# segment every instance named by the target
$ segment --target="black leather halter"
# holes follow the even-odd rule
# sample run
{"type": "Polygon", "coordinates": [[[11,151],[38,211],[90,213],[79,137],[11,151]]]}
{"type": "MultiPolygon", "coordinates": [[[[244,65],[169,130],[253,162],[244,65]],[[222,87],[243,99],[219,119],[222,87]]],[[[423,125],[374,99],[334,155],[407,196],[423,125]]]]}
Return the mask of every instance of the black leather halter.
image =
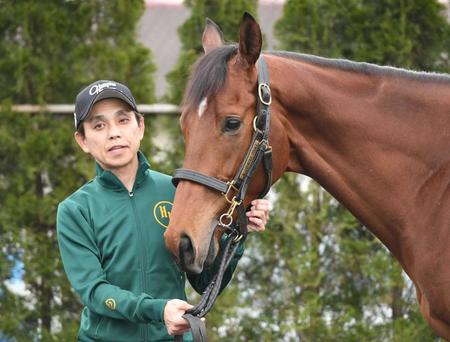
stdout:
{"type": "MultiPolygon", "coordinates": [[[[257,114],[254,119],[253,126],[254,131],[251,143],[246,153],[245,157],[233,179],[227,182],[205,174],[192,170],[182,168],[176,170],[173,176],[172,181],[176,187],[180,180],[186,180],[198,183],[217,191],[221,192],[230,206],[227,212],[221,215],[219,219],[219,225],[229,230],[232,229],[233,217],[234,209],[238,208],[245,211],[242,204],[253,175],[257,167],[262,160],[267,179],[265,188],[259,196],[260,199],[265,196],[271,187],[272,181],[272,149],[268,142],[270,125],[270,105],[272,100],[269,82],[269,74],[267,65],[263,55],[258,58],[258,76],[257,99],[257,114]]],[[[246,223],[239,222],[241,237],[246,235],[246,223]]]]}
{"type": "MultiPolygon", "coordinates": [[[[245,157],[233,179],[227,182],[218,179],[193,170],[185,169],[176,169],[171,182],[176,186],[180,180],[187,180],[201,184],[222,193],[230,206],[227,212],[221,215],[219,219],[219,225],[227,230],[230,237],[225,247],[219,270],[204,292],[200,301],[195,307],[187,311],[183,316],[189,323],[194,342],[207,342],[206,329],[205,324],[200,318],[205,316],[212,307],[219,293],[223,276],[237,249],[239,241],[247,236],[247,219],[243,202],[248,186],[257,167],[262,160],[267,179],[265,188],[258,198],[264,197],[269,190],[272,182],[272,150],[268,142],[270,125],[270,114],[271,94],[269,84],[269,77],[267,65],[264,59],[261,55],[258,61],[257,114],[253,122],[254,131],[251,143],[246,153],[245,157]],[[233,225],[233,214],[236,208],[238,209],[238,223],[233,225]]],[[[179,342],[183,340],[182,336],[175,336],[175,341],[179,342]]]]}

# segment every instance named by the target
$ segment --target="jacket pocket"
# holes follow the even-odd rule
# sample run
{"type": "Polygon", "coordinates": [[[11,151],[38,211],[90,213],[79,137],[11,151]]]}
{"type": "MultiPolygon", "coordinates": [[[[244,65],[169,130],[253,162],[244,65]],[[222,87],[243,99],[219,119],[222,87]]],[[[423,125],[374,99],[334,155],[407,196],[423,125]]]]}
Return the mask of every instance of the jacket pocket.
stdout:
{"type": "Polygon", "coordinates": [[[143,340],[140,332],[140,324],[134,323],[124,320],[116,319],[100,315],[86,308],[84,308],[82,315],[79,336],[79,341],[97,341],[120,342],[130,342],[141,341],[143,340]]]}
{"type": "Polygon", "coordinates": [[[101,337],[101,334],[99,333],[101,328],[101,326],[105,318],[104,316],[101,316],[99,322],[98,320],[97,326],[95,330],[95,335],[97,338],[101,337]]]}
{"type": "Polygon", "coordinates": [[[80,341],[88,341],[97,340],[97,332],[101,323],[103,316],[99,315],[85,307],[84,306],[81,316],[80,328],[78,337],[80,341]]]}

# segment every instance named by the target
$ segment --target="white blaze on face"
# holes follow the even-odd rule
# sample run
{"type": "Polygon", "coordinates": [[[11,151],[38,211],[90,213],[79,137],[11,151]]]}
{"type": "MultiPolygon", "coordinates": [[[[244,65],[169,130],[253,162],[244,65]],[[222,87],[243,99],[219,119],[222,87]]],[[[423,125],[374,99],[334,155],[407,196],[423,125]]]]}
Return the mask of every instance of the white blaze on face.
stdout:
{"type": "Polygon", "coordinates": [[[198,114],[199,118],[201,118],[206,109],[207,105],[207,98],[205,97],[200,103],[198,109],[198,114]]]}

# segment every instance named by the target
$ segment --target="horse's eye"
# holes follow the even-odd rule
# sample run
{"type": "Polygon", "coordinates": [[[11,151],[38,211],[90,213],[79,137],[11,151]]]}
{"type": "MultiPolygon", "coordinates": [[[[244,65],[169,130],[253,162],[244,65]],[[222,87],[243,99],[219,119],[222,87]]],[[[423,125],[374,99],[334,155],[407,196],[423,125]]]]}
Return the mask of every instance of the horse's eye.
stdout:
{"type": "Polygon", "coordinates": [[[226,118],[224,124],[223,128],[223,132],[231,132],[235,131],[240,128],[241,122],[239,119],[235,118],[226,118]]]}

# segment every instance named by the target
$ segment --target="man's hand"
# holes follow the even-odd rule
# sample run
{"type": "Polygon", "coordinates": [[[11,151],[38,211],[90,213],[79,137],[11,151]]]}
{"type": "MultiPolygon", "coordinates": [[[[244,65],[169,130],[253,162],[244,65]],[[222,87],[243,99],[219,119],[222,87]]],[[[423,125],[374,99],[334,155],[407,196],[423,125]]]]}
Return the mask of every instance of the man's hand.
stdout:
{"type": "Polygon", "coordinates": [[[248,232],[263,231],[265,230],[265,226],[267,222],[269,215],[269,201],[265,199],[256,199],[251,202],[252,205],[250,209],[246,214],[249,220],[248,227],[248,232]]]}
{"type": "Polygon", "coordinates": [[[168,331],[169,335],[181,335],[190,329],[188,321],[181,317],[185,314],[185,311],[193,307],[193,306],[186,302],[178,299],[174,299],[168,301],[164,309],[164,322],[168,331]]]}

